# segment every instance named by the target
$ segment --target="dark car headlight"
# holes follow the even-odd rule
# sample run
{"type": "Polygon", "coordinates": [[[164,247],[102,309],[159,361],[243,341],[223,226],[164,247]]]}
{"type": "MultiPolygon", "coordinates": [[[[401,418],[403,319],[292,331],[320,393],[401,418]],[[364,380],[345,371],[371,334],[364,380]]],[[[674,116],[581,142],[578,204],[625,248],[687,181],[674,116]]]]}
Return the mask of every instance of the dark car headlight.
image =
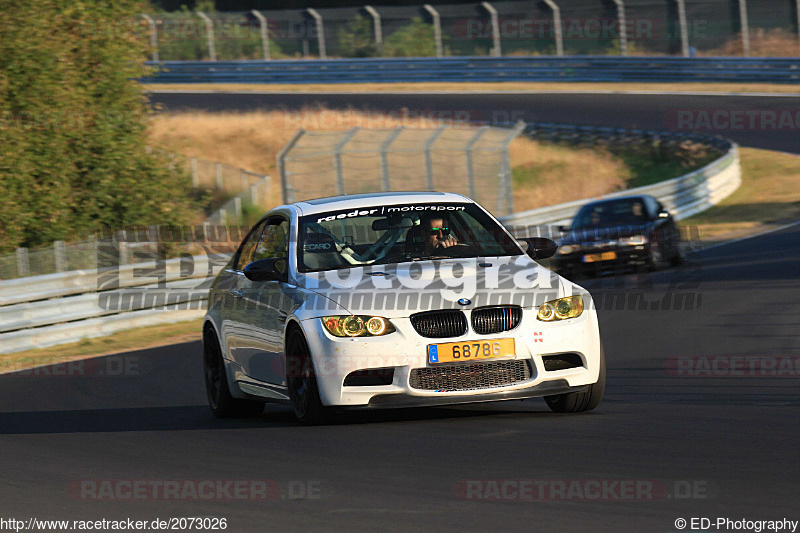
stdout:
{"type": "Polygon", "coordinates": [[[647,237],[643,235],[635,235],[633,236],[627,237],[619,239],[619,244],[625,246],[634,246],[643,245],[647,243],[648,241],[647,237]]]}
{"type": "Polygon", "coordinates": [[[323,325],[328,332],[337,337],[365,337],[386,335],[395,331],[394,327],[389,320],[381,317],[357,315],[345,315],[343,316],[329,316],[321,318],[323,325]]]}
{"type": "Polygon", "coordinates": [[[580,251],[581,247],[577,244],[566,244],[568,245],[563,245],[558,248],[558,252],[556,252],[560,255],[565,255],[580,251]]]}
{"type": "Polygon", "coordinates": [[[540,306],[536,319],[543,321],[552,321],[563,320],[577,317],[581,315],[584,309],[583,296],[577,295],[557,299],[546,302],[540,306]]]}

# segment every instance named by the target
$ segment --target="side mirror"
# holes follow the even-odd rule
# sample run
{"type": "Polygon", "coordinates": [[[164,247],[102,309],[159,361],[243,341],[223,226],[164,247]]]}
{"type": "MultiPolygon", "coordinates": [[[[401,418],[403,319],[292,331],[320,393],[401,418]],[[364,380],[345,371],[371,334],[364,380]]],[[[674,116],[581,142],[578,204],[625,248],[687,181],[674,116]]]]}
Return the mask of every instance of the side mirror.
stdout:
{"type": "Polygon", "coordinates": [[[558,246],[555,242],[550,239],[539,237],[534,237],[532,238],[527,238],[519,239],[519,241],[527,243],[528,246],[526,252],[532,259],[545,259],[551,257],[556,253],[558,246]]]}
{"type": "Polygon", "coordinates": [[[282,258],[268,258],[250,262],[244,269],[244,274],[250,281],[279,281],[283,279],[285,275],[286,260],[282,258]]]}

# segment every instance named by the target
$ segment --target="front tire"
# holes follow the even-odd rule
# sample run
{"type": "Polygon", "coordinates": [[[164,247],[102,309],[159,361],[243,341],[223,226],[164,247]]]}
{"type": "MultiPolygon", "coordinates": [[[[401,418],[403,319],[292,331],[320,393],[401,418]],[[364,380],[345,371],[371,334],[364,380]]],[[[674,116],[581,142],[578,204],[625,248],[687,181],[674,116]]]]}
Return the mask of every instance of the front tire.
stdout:
{"type": "Polygon", "coordinates": [[[600,370],[597,382],[589,386],[587,390],[582,392],[575,392],[543,397],[552,411],[559,413],[571,413],[588,411],[597,407],[601,402],[604,396],[606,377],[606,369],[604,353],[601,347],[600,358],[600,370]]]}
{"type": "Polygon", "coordinates": [[[329,410],[323,406],[319,395],[319,391],[312,358],[308,346],[302,333],[295,328],[288,336],[286,355],[287,381],[291,406],[298,421],[305,425],[316,425],[326,422],[329,417],[329,410]]]}
{"type": "Polygon", "coordinates": [[[204,333],[204,375],[208,401],[212,412],[217,418],[250,417],[258,416],[263,412],[264,402],[252,400],[234,398],[231,394],[228,384],[225,367],[218,339],[212,329],[207,329],[204,333]]]}

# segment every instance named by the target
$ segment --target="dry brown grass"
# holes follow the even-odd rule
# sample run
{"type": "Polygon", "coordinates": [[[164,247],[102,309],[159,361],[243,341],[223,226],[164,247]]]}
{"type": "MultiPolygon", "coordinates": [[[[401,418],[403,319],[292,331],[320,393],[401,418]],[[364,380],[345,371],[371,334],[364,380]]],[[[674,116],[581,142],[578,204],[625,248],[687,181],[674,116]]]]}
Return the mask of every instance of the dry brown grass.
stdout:
{"type": "MultiPolygon", "coordinates": [[[[760,57],[795,57],[800,56],[800,41],[797,35],[780,28],[767,31],[758,27],[750,32],[750,55],[760,57]]],[[[743,40],[740,34],[717,49],[701,52],[706,56],[742,56],[744,52],[743,40]]]]}
{"type": "MultiPolygon", "coordinates": [[[[442,123],[434,119],[413,116],[402,110],[394,115],[380,115],[353,110],[341,111],[313,108],[299,112],[281,111],[237,113],[206,113],[194,112],[163,114],[154,116],[150,130],[150,143],[186,155],[224,163],[258,173],[276,174],[276,156],[300,126],[309,131],[343,130],[358,126],[365,128],[390,128],[401,125],[413,128],[434,128],[442,123]]],[[[568,148],[541,144],[522,136],[512,142],[510,149],[512,166],[535,178],[526,180],[515,187],[515,210],[522,210],[600,195],[622,188],[630,172],[625,165],[606,152],[583,148],[568,148]]]]}

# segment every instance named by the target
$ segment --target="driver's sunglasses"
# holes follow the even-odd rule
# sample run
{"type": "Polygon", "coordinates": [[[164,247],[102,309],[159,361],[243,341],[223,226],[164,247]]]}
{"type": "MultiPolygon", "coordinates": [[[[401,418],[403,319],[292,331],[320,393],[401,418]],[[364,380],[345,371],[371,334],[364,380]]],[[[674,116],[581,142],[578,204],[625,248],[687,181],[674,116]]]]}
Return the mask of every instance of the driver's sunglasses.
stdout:
{"type": "Polygon", "coordinates": [[[446,236],[450,234],[450,228],[446,227],[439,228],[435,227],[431,228],[430,229],[431,235],[438,235],[440,231],[443,236],[446,236]]]}

